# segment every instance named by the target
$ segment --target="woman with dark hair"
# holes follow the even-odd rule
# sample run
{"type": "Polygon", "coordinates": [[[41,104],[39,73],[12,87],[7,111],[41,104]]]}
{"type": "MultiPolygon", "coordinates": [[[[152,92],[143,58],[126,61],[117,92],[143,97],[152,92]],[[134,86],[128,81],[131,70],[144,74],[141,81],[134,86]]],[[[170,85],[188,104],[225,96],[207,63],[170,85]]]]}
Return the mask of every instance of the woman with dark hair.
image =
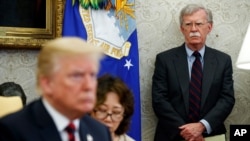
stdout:
{"type": "Polygon", "coordinates": [[[125,133],[128,131],[132,115],[133,115],[134,109],[134,99],[132,93],[128,87],[126,85],[120,78],[111,76],[112,75],[105,75],[101,76],[98,80],[97,96],[97,100],[96,105],[94,110],[91,114],[92,116],[109,127],[113,140],[114,141],[135,141],[125,133]]]}

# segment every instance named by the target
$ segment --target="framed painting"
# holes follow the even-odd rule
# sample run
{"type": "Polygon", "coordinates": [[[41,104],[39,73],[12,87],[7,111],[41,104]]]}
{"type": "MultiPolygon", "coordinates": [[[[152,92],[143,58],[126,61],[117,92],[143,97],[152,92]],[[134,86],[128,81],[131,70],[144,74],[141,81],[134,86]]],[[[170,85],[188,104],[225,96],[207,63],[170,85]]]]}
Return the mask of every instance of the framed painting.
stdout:
{"type": "Polygon", "coordinates": [[[26,1],[20,0],[0,0],[0,48],[20,48],[35,49],[39,49],[42,45],[44,43],[48,40],[56,38],[61,36],[62,26],[63,12],[64,4],[64,0],[24,0],[26,1]]]}

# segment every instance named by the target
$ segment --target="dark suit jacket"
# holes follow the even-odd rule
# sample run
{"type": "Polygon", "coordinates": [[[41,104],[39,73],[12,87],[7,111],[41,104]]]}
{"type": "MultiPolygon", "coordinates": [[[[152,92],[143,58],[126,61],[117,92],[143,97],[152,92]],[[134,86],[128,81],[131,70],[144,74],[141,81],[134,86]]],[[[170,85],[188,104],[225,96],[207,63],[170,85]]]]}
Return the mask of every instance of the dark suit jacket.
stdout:
{"type": "MultiPolygon", "coordinates": [[[[182,46],[168,50],[158,54],[156,57],[155,68],[153,76],[152,89],[152,103],[154,111],[158,119],[155,136],[155,141],[170,141],[181,140],[179,126],[188,123],[188,110],[189,104],[188,100],[189,96],[189,73],[188,68],[187,55],[184,43],[182,46]]],[[[201,107],[201,112],[200,119],[205,119],[210,125],[213,131],[210,135],[204,134],[206,136],[221,134],[226,132],[224,121],[228,116],[230,114],[235,102],[234,93],[232,74],[232,64],[230,56],[224,53],[208,47],[206,45],[204,59],[203,73],[201,107]]]]}
{"type": "MultiPolygon", "coordinates": [[[[33,102],[27,106],[22,110],[16,113],[7,116],[0,119],[0,141],[61,141],[61,138],[57,129],[54,122],[42,103],[41,100],[36,100],[38,101],[33,102]]],[[[80,129],[79,129],[81,141],[86,141],[86,135],[89,134],[92,136],[94,141],[111,141],[110,133],[107,127],[98,122],[87,115],[85,115],[80,121],[80,129]]]]}

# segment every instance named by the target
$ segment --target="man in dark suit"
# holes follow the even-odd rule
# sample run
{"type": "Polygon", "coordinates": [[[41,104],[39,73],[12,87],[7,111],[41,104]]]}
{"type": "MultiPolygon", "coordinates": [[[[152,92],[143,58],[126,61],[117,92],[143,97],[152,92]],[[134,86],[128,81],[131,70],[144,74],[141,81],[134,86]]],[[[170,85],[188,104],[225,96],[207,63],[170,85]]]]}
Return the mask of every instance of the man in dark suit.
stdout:
{"type": "Polygon", "coordinates": [[[81,39],[76,37],[63,37],[50,41],[42,47],[38,58],[37,79],[37,85],[38,89],[41,94],[41,98],[31,103],[21,110],[15,113],[6,116],[0,119],[0,140],[3,141],[111,141],[110,133],[107,127],[92,118],[87,114],[94,108],[96,100],[97,74],[99,69],[99,64],[102,54],[101,49],[93,46],[81,39]]]}
{"type": "MultiPolygon", "coordinates": [[[[185,38],[185,43],[180,46],[158,54],[156,57],[155,68],[152,80],[152,103],[154,111],[158,119],[155,135],[155,141],[178,141],[182,140],[193,141],[203,141],[205,137],[223,134],[227,131],[224,125],[225,120],[231,112],[235,102],[234,93],[232,74],[232,66],[231,57],[224,53],[206,46],[205,43],[207,35],[211,32],[213,24],[212,15],[211,11],[200,5],[190,4],[183,8],[180,14],[180,28],[185,38]],[[194,84],[191,84],[191,76],[199,74],[192,73],[192,67],[196,57],[192,55],[196,51],[199,55],[198,60],[202,70],[199,77],[201,80],[194,84]],[[198,93],[197,100],[189,98],[195,93],[198,93]],[[192,112],[196,112],[197,119],[193,118],[192,112]],[[192,104],[196,104],[197,110],[192,109],[192,104]],[[195,90],[189,90],[194,86],[195,90]],[[200,87],[196,85],[201,84],[200,87]]],[[[197,81],[198,77],[195,78],[197,81]]]]}

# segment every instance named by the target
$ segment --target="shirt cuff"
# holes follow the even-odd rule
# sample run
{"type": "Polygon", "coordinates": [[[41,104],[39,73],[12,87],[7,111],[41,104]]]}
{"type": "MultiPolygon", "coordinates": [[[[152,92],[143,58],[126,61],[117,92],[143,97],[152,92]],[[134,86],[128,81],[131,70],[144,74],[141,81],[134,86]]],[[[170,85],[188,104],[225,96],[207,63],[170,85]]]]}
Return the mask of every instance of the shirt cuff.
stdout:
{"type": "Polygon", "coordinates": [[[206,129],[206,133],[209,134],[212,132],[211,126],[210,125],[205,119],[201,119],[200,122],[204,125],[206,129]]]}

